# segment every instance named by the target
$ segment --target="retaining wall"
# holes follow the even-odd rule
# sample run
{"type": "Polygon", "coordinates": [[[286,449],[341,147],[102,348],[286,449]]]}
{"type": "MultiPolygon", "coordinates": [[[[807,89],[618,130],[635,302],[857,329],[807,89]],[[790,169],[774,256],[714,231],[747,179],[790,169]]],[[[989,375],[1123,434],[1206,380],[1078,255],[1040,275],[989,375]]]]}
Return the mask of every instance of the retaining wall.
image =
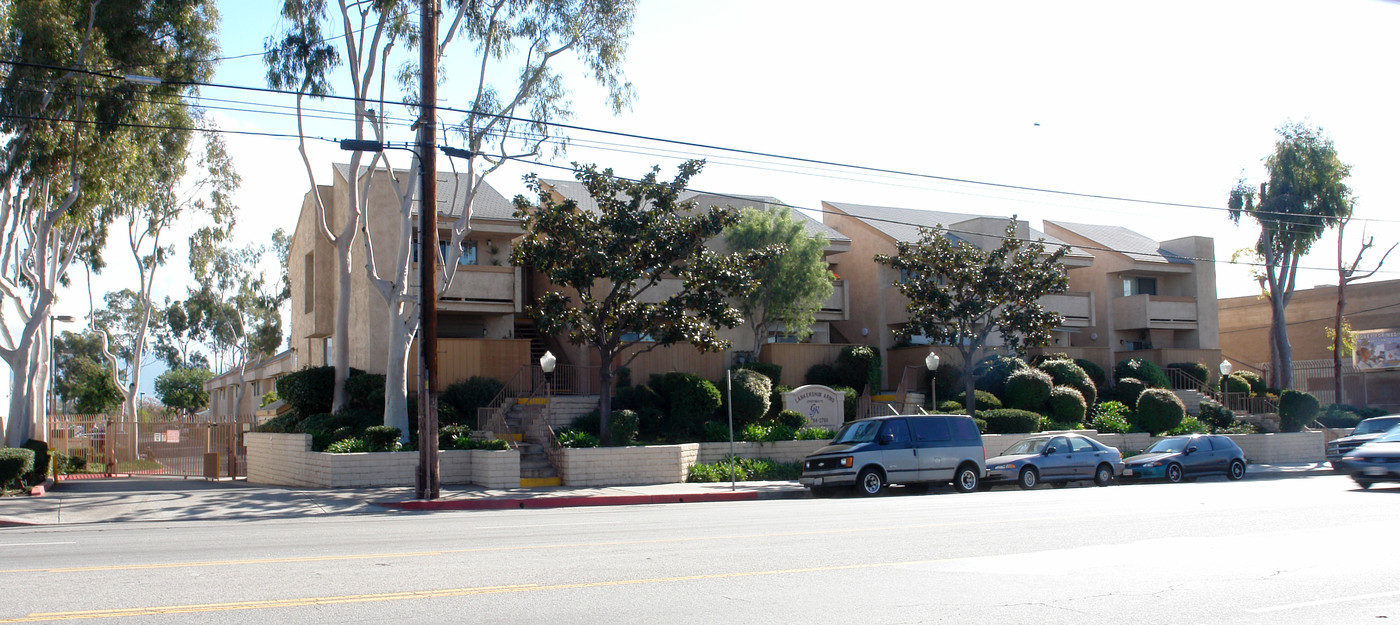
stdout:
{"type": "MultiPolygon", "coordinates": [[[[279,434],[250,432],[244,435],[249,483],[274,485],[330,488],[343,487],[412,486],[416,480],[418,454],[405,452],[335,454],[311,451],[311,436],[307,434],[279,434]]],[[[519,457],[516,451],[456,450],[442,450],[439,456],[440,481],[444,484],[473,484],[491,488],[519,488],[519,457]]]]}
{"type": "Polygon", "coordinates": [[[560,471],[561,483],[566,486],[613,486],[659,484],[685,482],[690,468],[698,459],[700,443],[685,444],[600,448],[568,448],[561,450],[560,471]]]}

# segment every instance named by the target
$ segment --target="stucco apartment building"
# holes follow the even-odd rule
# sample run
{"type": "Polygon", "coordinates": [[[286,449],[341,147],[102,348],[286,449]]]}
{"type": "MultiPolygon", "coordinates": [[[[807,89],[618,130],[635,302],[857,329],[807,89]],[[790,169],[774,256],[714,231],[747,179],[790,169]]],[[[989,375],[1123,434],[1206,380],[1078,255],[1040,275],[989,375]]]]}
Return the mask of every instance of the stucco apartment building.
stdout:
{"type": "MultiPolygon", "coordinates": [[[[1295,291],[1285,311],[1289,342],[1293,350],[1294,387],[1317,395],[1324,403],[1334,403],[1332,353],[1325,329],[1335,326],[1337,287],[1333,284],[1295,291]]],[[[1260,296],[1252,295],[1219,300],[1219,310],[1221,343],[1224,355],[1239,366],[1265,373],[1270,365],[1269,333],[1271,314],[1268,301],[1260,296]]],[[[1400,279],[1350,284],[1346,290],[1347,303],[1344,318],[1354,331],[1400,328],[1400,279]]],[[[1343,358],[1344,392],[1341,403],[1400,409],[1400,371],[1379,371],[1360,374],[1354,372],[1349,358],[1343,358]]]]}

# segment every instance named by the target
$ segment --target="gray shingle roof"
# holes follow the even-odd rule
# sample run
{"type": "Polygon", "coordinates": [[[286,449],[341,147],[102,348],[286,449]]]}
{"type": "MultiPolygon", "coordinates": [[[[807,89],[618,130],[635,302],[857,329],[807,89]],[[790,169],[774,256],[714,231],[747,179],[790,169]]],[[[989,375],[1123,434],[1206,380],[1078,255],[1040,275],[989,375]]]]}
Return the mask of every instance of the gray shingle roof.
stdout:
{"type": "MultiPolygon", "coordinates": [[[[437,205],[439,214],[457,217],[461,215],[466,205],[467,181],[468,175],[464,173],[437,172],[437,205]]],[[[486,182],[478,181],[476,198],[473,207],[473,218],[516,221],[513,204],[486,182]]],[[[340,176],[349,182],[349,164],[337,163],[334,167],[340,176]]],[[[418,212],[418,197],[419,189],[415,187],[412,203],[414,215],[418,212]]],[[[396,170],[397,175],[404,176],[408,175],[408,170],[396,170]]],[[[361,167],[361,173],[368,172],[368,167],[361,167]]]]}
{"type": "MultiPolygon", "coordinates": [[[[956,224],[974,219],[989,218],[1009,221],[1011,216],[979,215],[917,209],[887,207],[828,201],[825,203],[862,221],[897,241],[913,242],[918,240],[920,228],[934,228],[940,224],[945,228],[956,230],[956,224]]],[[[1069,243],[1030,227],[1030,236],[1032,240],[1044,238],[1048,249],[1054,249],[1069,243]]],[[[1091,254],[1071,246],[1068,256],[1080,258],[1092,258],[1091,254]]],[[[957,241],[965,241],[955,232],[950,232],[946,235],[957,241]]]]}
{"type": "Polygon", "coordinates": [[[1182,264],[1193,264],[1190,260],[1162,249],[1159,242],[1136,232],[1120,226],[1091,224],[1082,224],[1059,221],[1049,221],[1093,241],[1101,247],[1120,252],[1135,261],[1144,262],[1182,264]]]}

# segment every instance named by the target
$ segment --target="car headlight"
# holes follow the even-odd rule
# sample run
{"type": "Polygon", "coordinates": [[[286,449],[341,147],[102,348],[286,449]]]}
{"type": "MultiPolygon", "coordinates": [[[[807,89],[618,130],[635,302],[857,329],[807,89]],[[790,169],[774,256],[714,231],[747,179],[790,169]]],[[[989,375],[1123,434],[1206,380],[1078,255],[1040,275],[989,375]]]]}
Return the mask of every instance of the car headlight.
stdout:
{"type": "Polygon", "coordinates": [[[1155,461],[1149,462],[1141,466],[1148,467],[1158,467],[1163,465],[1163,461],[1157,460],[1159,461],[1155,461]]]}
{"type": "Polygon", "coordinates": [[[853,456],[848,456],[840,458],[839,462],[840,466],[845,468],[849,468],[853,467],[853,456]]]}
{"type": "Polygon", "coordinates": [[[1014,463],[1007,463],[993,466],[991,470],[1012,470],[1017,468],[1017,465],[1014,463]]]}

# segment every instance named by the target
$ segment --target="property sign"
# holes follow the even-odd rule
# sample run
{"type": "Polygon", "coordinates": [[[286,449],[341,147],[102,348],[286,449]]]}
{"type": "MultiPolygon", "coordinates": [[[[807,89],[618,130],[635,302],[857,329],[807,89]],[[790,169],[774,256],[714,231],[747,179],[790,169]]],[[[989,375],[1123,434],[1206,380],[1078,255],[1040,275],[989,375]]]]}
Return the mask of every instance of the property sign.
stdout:
{"type": "Polygon", "coordinates": [[[822,385],[806,385],[784,394],[784,409],[797,411],[808,417],[811,426],[829,429],[838,429],[844,422],[845,394],[822,385]]]}
{"type": "Polygon", "coordinates": [[[172,443],[180,443],[180,430],[176,429],[170,429],[166,431],[165,438],[165,442],[172,443]]]}
{"type": "Polygon", "coordinates": [[[1353,366],[1358,371],[1392,369],[1400,368],[1400,329],[1380,329],[1355,332],[1356,343],[1353,352],[1353,366]]]}

